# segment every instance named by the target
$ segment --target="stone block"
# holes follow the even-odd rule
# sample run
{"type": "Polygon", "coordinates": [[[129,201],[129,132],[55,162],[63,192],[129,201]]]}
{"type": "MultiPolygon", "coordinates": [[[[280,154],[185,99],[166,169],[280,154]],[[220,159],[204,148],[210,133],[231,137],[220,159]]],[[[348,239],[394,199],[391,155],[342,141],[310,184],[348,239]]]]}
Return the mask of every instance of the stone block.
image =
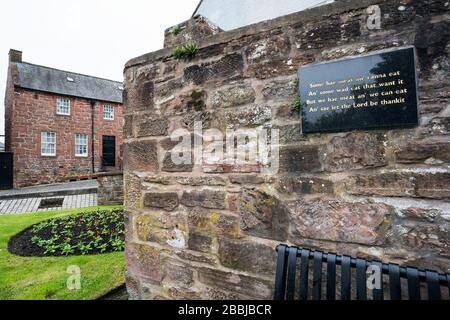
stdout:
{"type": "Polygon", "coordinates": [[[229,177],[228,177],[231,183],[236,184],[244,185],[251,184],[261,184],[265,181],[263,177],[262,176],[252,175],[254,174],[250,175],[229,175],[229,177]]]}
{"type": "Polygon", "coordinates": [[[164,136],[168,134],[169,121],[165,118],[151,117],[142,116],[137,122],[136,127],[136,137],[159,136],[164,136]]]}
{"type": "Polygon", "coordinates": [[[137,111],[144,111],[153,110],[154,106],[154,81],[140,81],[135,84],[131,84],[124,89],[123,95],[124,109],[124,113],[129,113],[137,111]]]}
{"type": "Polygon", "coordinates": [[[279,169],[281,173],[292,173],[299,172],[297,173],[308,172],[318,172],[322,171],[322,166],[320,162],[319,147],[315,145],[303,145],[301,146],[285,146],[280,148],[279,169]]]}
{"type": "Polygon", "coordinates": [[[308,176],[302,176],[284,175],[279,177],[278,182],[277,190],[283,193],[291,194],[292,193],[315,194],[315,193],[334,194],[334,183],[331,181],[326,179],[308,176]]]}
{"type": "Polygon", "coordinates": [[[285,241],[287,237],[288,224],[289,224],[288,212],[279,199],[262,191],[249,189],[245,189],[242,193],[240,201],[241,229],[246,234],[264,238],[272,239],[280,241],[285,241]]]}
{"type": "Polygon", "coordinates": [[[194,232],[190,232],[188,238],[188,249],[191,250],[206,253],[210,253],[212,249],[213,241],[213,239],[209,236],[201,234],[194,232]]]}
{"type": "Polygon", "coordinates": [[[293,79],[284,79],[282,80],[276,80],[268,82],[265,84],[262,90],[263,97],[267,99],[282,100],[286,100],[291,103],[297,94],[298,90],[298,81],[293,79]]]}
{"type": "Polygon", "coordinates": [[[210,81],[217,81],[219,82],[228,81],[242,77],[243,65],[244,65],[242,56],[236,52],[225,56],[218,60],[197,65],[188,66],[184,71],[184,78],[186,82],[191,82],[198,86],[210,81]]]}
{"type": "Polygon", "coordinates": [[[208,286],[211,287],[242,295],[256,299],[273,299],[273,284],[269,281],[257,278],[229,272],[225,272],[220,270],[200,267],[198,270],[199,281],[208,286]]]}
{"type": "Polygon", "coordinates": [[[153,212],[150,214],[144,214],[136,216],[134,220],[136,233],[138,240],[144,242],[154,242],[163,245],[170,245],[178,236],[178,239],[182,233],[184,239],[187,231],[186,224],[186,218],[180,213],[153,212]]]}
{"type": "Polygon", "coordinates": [[[161,268],[160,251],[156,248],[151,247],[147,245],[138,244],[132,243],[127,243],[125,253],[128,271],[129,271],[145,279],[158,283],[162,280],[161,268]]]}
{"type": "Polygon", "coordinates": [[[168,211],[172,211],[179,206],[179,201],[178,194],[174,192],[150,192],[145,194],[144,195],[144,206],[147,207],[164,209],[168,211]]]}
{"type": "Polygon", "coordinates": [[[410,174],[398,172],[387,172],[370,175],[357,175],[350,177],[349,181],[347,184],[347,192],[354,195],[384,196],[402,196],[406,197],[414,195],[414,177],[410,174]]]}
{"type": "Polygon", "coordinates": [[[134,137],[133,126],[133,115],[125,115],[124,118],[124,124],[123,131],[123,135],[125,139],[134,137]]]}
{"type": "Polygon", "coordinates": [[[450,199],[450,172],[437,172],[435,173],[431,172],[429,173],[423,173],[415,175],[415,193],[417,197],[429,198],[436,199],[450,199]]]}
{"type": "Polygon", "coordinates": [[[217,176],[206,176],[196,177],[184,176],[180,176],[175,178],[175,179],[178,183],[182,185],[197,186],[222,186],[226,185],[226,182],[224,178],[217,176]]]}
{"type": "Polygon", "coordinates": [[[157,170],[159,166],[158,162],[157,151],[157,145],[155,141],[135,141],[131,142],[125,143],[124,148],[124,171],[142,171],[153,172],[157,170]]]}
{"type": "Polygon", "coordinates": [[[448,199],[450,196],[450,172],[442,172],[438,170],[437,172],[419,172],[421,171],[413,172],[404,171],[394,172],[386,172],[369,175],[360,175],[352,176],[347,186],[349,194],[362,195],[389,196],[426,198],[437,199],[448,199]]]}
{"type": "Polygon", "coordinates": [[[450,143],[437,143],[427,142],[419,143],[421,142],[416,142],[401,148],[395,152],[396,157],[396,161],[400,163],[416,163],[431,162],[435,164],[437,163],[450,162],[450,143]]]}
{"type": "Polygon", "coordinates": [[[124,206],[128,209],[140,209],[142,200],[141,189],[141,183],[140,178],[136,176],[125,172],[124,177],[124,206]]]}
{"type": "Polygon", "coordinates": [[[354,203],[331,200],[301,200],[291,201],[286,203],[291,224],[292,237],[297,237],[340,242],[356,243],[367,245],[380,245],[384,244],[388,237],[388,232],[391,228],[394,209],[386,204],[376,203],[354,203]]]}
{"type": "Polygon", "coordinates": [[[194,17],[189,20],[170,28],[165,31],[164,48],[168,48],[182,45],[188,42],[196,42],[200,41],[209,36],[215,35],[222,31],[221,29],[202,16],[199,15],[194,17]]]}
{"type": "Polygon", "coordinates": [[[208,234],[212,236],[217,236],[217,235],[230,237],[233,238],[237,238],[239,235],[239,218],[233,215],[229,214],[225,214],[213,211],[200,208],[191,208],[188,213],[188,220],[189,230],[203,233],[208,234]]]}
{"type": "Polygon", "coordinates": [[[164,265],[162,269],[162,280],[164,284],[177,286],[188,287],[194,285],[194,277],[192,269],[189,268],[189,266],[181,262],[177,261],[173,259],[164,259],[163,262],[164,265]]]}
{"type": "Polygon", "coordinates": [[[259,274],[263,274],[269,276],[274,276],[276,269],[276,253],[273,247],[272,247],[257,243],[248,241],[238,241],[225,238],[220,238],[219,242],[219,258],[222,265],[231,269],[239,270],[259,274]]]}
{"type": "Polygon", "coordinates": [[[195,191],[185,191],[182,196],[181,201],[182,204],[188,207],[196,207],[196,206],[200,207],[218,209],[226,209],[226,193],[221,191],[205,190],[195,191]]]}
{"type": "Polygon", "coordinates": [[[193,158],[191,153],[191,160],[190,164],[180,163],[182,164],[175,164],[172,159],[172,152],[170,151],[168,152],[167,152],[162,163],[162,171],[169,172],[192,172],[194,164],[193,158]]]}
{"type": "Polygon", "coordinates": [[[255,91],[250,85],[242,84],[234,85],[230,87],[220,89],[213,92],[211,98],[211,104],[213,108],[223,108],[234,107],[251,103],[255,102],[255,91]]]}
{"type": "Polygon", "coordinates": [[[334,137],[325,149],[324,164],[325,170],[335,172],[366,168],[379,167],[387,165],[386,151],[384,145],[386,138],[382,133],[353,132],[343,137],[334,137]]]}
{"type": "Polygon", "coordinates": [[[253,106],[241,108],[237,110],[225,110],[224,116],[227,128],[235,128],[254,127],[262,125],[272,119],[272,112],[271,107],[267,106],[253,106]]]}

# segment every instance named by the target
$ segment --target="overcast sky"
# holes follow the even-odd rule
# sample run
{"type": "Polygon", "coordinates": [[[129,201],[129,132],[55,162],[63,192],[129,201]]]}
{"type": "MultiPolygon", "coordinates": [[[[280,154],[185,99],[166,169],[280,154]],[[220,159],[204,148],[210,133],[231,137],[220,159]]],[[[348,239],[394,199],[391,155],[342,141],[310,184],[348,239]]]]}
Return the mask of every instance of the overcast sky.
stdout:
{"type": "Polygon", "coordinates": [[[23,51],[23,60],[28,62],[100,77],[121,81],[124,64],[130,59],[145,53],[163,48],[163,34],[165,29],[190,18],[197,5],[199,0],[90,0],[5,0],[0,2],[0,133],[4,133],[4,96],[7,76],[8,54],[10,48],[23,51]]]}

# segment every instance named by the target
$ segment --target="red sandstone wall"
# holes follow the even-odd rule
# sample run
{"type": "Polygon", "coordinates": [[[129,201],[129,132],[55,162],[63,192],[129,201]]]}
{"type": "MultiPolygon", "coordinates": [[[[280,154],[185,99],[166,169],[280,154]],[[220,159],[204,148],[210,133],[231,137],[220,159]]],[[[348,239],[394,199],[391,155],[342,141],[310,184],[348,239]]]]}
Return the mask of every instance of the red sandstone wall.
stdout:
{"type": "Polygon", "coordinates": [[[126,253],[128,274],[127,285],[131,299],[266,299],[272,297],[276,256],[274,249],[279,242],[377,260],[445,271],[449,269],[450,157],[450,85],[448,1],[339,0],[332,4],[198,40],[199,53],[191,61],[175,60],[171,47],[133,59],[126,65],[124,102],[125,122],[124,166],[125,206],[128,216],[126,253]],[[420,126],[414,128],[313,134],[302,135],[299,114],[290,110],[297,93],[297,71],[302,65],[408,45],[415,46],[418,56],[420,126]],[[280,171],[274,175],[259,173],[259,167],[188,165],[174,165],[170,156],[174,144],[169,138],[175,129],[184,128],[193,136],[193,121],[202,121],[204,129],[215,128],[224,132],[229,128],[277,128],[280,133],[280,171]],[[373,4],[381,6],[381,30],[368,30],[367,25],[367,7],[373,4]]]}

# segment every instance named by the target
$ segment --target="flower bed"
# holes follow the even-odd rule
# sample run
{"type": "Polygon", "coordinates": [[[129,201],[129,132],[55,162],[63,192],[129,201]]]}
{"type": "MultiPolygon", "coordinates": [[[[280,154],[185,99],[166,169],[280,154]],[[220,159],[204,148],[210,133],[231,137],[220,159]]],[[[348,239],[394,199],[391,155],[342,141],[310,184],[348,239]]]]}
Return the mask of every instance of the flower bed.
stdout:
{"type": "Polygon", "coordinates": [[[22,256],[58,256],[95,254],[119,251],[123,251],[125,246],[124,239],[125,235],[124,218],[124,214],[122,209],[112,209],[81,213],[66,217],[44,221],[32,226],[11,238],[8,244],[8,249],[11,253],[22,256]]]}

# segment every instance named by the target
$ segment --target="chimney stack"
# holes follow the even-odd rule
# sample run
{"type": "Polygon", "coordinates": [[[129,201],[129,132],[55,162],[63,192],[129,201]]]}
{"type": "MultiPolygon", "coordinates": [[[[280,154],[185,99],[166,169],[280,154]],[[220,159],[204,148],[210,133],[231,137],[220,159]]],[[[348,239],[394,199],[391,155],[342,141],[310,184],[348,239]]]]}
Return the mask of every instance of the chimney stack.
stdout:
{"type": "Polygon", "coordinates": [[[22,62],[22,51],[19,51],[14,49],[10,49],[9,54],[9,61],[12,62],[19,63],[17,62],[22,62]]]}

